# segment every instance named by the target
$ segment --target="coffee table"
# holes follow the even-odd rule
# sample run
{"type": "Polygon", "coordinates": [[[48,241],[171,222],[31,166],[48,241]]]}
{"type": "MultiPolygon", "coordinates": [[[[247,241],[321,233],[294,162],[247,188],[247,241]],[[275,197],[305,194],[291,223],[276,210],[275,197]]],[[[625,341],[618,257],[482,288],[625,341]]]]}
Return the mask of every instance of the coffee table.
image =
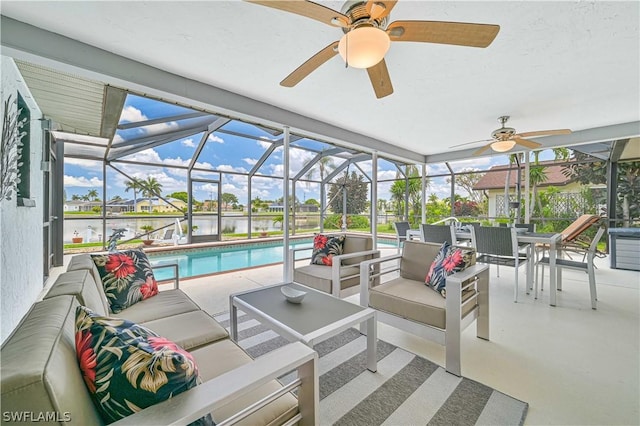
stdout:
{"type": "Polygon", "coordinates": [[[367,369],[373,372],[377,371],[376,353],[377,349],[377,328],[376,313],[374,309],[362,307],[308,287],[295,283],[282,283],[271,286],[263,287],[242,292],[231,294],[229,298],[230,308],[230,330],[231,338],[237,342],[238,338],[237,312],[239,308],[250,317],[269,327],[289,341],[299,341],[311,347],[355,325],[366,322],[367,350],[367,369]],[[281,291],[281,287],[287,285],[307,293],[301,304],[295,304],[287,301],[281,291]]]}

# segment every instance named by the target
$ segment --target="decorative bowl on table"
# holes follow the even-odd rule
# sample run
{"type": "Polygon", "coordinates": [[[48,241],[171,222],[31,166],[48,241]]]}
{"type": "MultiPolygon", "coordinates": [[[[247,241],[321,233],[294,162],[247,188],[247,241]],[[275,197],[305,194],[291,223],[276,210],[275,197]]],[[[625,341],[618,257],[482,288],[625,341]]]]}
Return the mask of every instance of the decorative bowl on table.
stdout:
{"type": "Polygon", "coordinates": [[[297,304],[301,303],[307,292],[296,289],[290,286],[284,286],[280,288],[282,293],[288,302],[297,304]]]}
{"type": "Polygon", "coordinates": [[[526,228],[521,228],[517,227],[515,228],[516,232],[516,233],[520,234],[528,232],[528,229],[526,228]]]}

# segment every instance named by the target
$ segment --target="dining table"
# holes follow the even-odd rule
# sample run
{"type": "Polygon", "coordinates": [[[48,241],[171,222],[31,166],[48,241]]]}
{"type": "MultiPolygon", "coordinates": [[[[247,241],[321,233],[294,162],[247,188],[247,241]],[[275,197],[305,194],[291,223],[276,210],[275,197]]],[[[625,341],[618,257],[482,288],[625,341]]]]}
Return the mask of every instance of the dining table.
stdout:
{"type": "MultiPolygon", "coordinates": [[[[562,234],[556,233],[522,232],[517,232],[517,242],[520,244],[530,244],[530,249],[528,252],[527,279],[526,286],[528,294],[533,287],[536,247],[545,246],[549,251],[550,289],[550,306],[556,306],[556,293],[558,289],[562,289],[562,280],[560,272],[560,268],[556,268],[556,262],[559,244],[562,240],[562,234]]],[[[460,241],[468,241],[472,240],[471,231],[464,228],[457,228],[455,231],[456,238],[460,241]]]]}
{"type": "Polygon", "coordinates": [[[562,240],[562,233],[556,233],[520,232],[517,235],[517,241],[521,244],[530,244],[531,248],[528,261],[527,284],[527,290],[533,289],[533,275],[535,263],[536,246],[540,247],[545,246],[549,251],[550,291],[549,305],[556,306],[556,295],[557,290],[562,288],[560,269],[556,267],[556,263],[558,251],[558,247],[562,240]]]}

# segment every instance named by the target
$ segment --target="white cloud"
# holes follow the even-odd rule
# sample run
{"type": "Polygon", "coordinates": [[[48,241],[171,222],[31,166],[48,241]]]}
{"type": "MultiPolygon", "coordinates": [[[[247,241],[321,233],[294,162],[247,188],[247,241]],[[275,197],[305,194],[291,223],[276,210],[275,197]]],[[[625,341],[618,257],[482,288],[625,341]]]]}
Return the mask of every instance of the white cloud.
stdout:
{"type": "Polygon", "coordinates": [[[226,165],[222,164],[217,167],[217,170],[231,172],[246,173],[249,171],[248,170],[242,167],[234,167],[230,165],[226,165]]]}
{"type": "Polygon", "coordinates": [[[132,106],[128,106],[123,108],[120,119],[120,122],[133,122],[146,121],[147,117],[138,109],[132,106]]]}
{"type": "MultiPolygon", "coordinates": [[[[138,109],[132,106],[126,106],[122,111],[120,119],[120,122],[130,122],[135,123],[149,120],[147,119],[149,118],[145,115],[138,109]]],[[[156,134],[165,132],[172,129],[176,129],[178,126],[178,122],[169,122],[167,123],[161,123],[140,127],[141,130],[148,134],[156,134]]],[[[115,138],[113,142],[116,142],[115,138]]]]}
{"type": "Polygon", "coordinates": [[[98,188],[102,186],[102,180],[96,177],[92,177],[89,179],[83,176],[74,176],[64,175],[64,185],[66,186],[77,187],[98,188]]]}
{"type": "Polygon", "coordinates": [[[195,146],[194,142],[192,138],[187,138],[189,139],[182,140],[181,143],[182,145],[187,147],[194,148],[195,146]]]}
{"type": "Polygon", "coordinates": [[[91,160],[74,158],[69,157],[65,157],[64,160],[65,165],[76,165],[80,167],[89,169],[94,170],[102,168],[102,162],[100,161],[91,160]]]}
{"type": "Polygon", "coordinates": [[[258,160],[257,159],[249,158],[243,158],[243,161],[252,166],[256,164],[258,160]]]}
{"type": "Polygon", "coordinates": [[[271,147],[273,145],[272,143],[260,140],[256,140],[257,144],[263,149],[267,149],[271,147]]]}
{"type": "Polygon", "coordinates": [[[220,143],[224,143],[224,140],[216,135],[212,134],[211,133],[208,137],[208,140],[213,142],[220,143]]]}

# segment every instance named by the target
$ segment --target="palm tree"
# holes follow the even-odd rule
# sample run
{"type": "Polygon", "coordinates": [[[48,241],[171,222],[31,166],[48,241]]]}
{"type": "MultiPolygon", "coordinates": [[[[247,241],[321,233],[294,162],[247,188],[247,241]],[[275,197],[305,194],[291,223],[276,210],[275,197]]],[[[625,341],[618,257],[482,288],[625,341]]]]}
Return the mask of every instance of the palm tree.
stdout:
{"type": "Polygon", "coordinates": [[[153,210],[153,199],[152,197],[160,195],[162,188],[162,184],[157,181],[155,177],[148,177],[147,179],[140,182],[143,196],[149,199],[149,209],[151,213],[153,210]]]}
{"type": "Polygon", "coordinates": [[[98,196],[98,191],[94,189],[88,191],[87,196],[93,201],[95,201],[98,196]]]}
{"type": "MultiPolygon", "coordinates": [[[[541,151],[533,151],[534,161],[534,166],[530,168],[529,180],[532,187],[532,193],[534,202],[531,206],[531,214],[537,205],[539,214],[542,214],[542,207],[540,198],[538,195],[538,185],[547,181],[546,171],[544,167],[539,166],[539,156],[541,151]]],[[[554,157],[554,161],[561,160],[568,160],[570,155],[569,149],[560,147],[562,148],[553,148],[554,157]]]]}
{"type": "MultiPolygon", "coordinates": [[[[335,169],[335,164],[333,161],[333,159],[327,156],[323,156],[317,161],[319,168],[320,181],[322,182],[324,180],[325,172],[329,169],[335,169]]],[[[315,174],[315,170],[313,167],[306,173],[305,177],[309,180],[311,180],[315,174]]],[[[312,159],[304,165],[306,166],[312,159]]]]}
{"type": "Polygon", "coordinates": [[[390,191],[392,195],[392,199],[395,200],[396,208],[398,215],[403,215],[404,196],[407,193],[412,211],[411,216],[415,218],[417,216],[421,202],[421,184],[419,171],[416,165],[406,165],[405,171],[405,175],[408,179],[408,186],[403,175],[398,171],[396,174],[396,180],[392,185],[390,191]]]}
{"type": "Polygon", "coordinates": [[[142,189],[142,185],[141,181],[135,178],[133,178],[133,179],[126,182],[125,185],[125,192],[128,192],[130,188],[131,189],[133,190],[134,194],[134,212],[137,212],[137,192],[142,189]]]}
{"type": "Polygon", "coordinates": [[[395,180],[390,188],[391,197],[394,202],[396,209],[396,213],[399,217],[399,218],[403,216],[403,205],[404,201],[405,189],[404,181],[400,180],[395,180]]]}
{"type": "Polygon", "coordinates": [[[516,156],[520,154],[509,154],[509,163],[508,167],[505,181],[504,196],[504,204],[503,211],[506,217],[509,215],[509,193],[511,173],[511,167],[516,161],[516,156]]]}

